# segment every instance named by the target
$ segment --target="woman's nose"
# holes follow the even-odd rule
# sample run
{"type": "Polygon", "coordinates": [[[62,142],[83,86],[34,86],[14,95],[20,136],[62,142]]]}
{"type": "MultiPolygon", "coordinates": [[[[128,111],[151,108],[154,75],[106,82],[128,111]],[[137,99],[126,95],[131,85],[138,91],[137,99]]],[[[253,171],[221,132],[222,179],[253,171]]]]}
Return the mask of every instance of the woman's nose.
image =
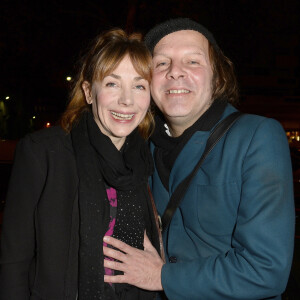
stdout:
{"type": "Polygon", "coordinates": [[[123,88],[120,95],[119,100],[119,104],[127,106],[132,105],[134,101],[133,98],[132,92],[131,89],[127,88],[123,88]]]}

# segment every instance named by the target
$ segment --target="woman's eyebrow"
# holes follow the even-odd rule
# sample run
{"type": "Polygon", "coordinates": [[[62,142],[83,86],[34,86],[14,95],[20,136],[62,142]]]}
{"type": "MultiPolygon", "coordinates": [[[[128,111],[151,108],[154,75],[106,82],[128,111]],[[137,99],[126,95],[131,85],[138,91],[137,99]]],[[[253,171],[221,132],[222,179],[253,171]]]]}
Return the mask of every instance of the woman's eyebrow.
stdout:
{"type": "MultiPolygon", "coordinates": [[[[109,73],[108,78],[109,76],[114,78],[120,80],[122,77],[113,73],[111,74],[110,75],[109,73]]],[[[141,76],[137,76],[133,78],[135,79],[133,80],[137,81],[142,80],[146,80],[141,76]]]]}
{"type": "Polygon", "coordinates": [[[109,76],[110,76],[116,79],[121,79],[121,76],[117,75],[113,73],[108,75],[109,76]]]}
{"type": "Polygon", "coordinates": [[[144,77],[138,76],[133,79],[136,81],[143,80],[147,80],[143,78],[144,77]]]}

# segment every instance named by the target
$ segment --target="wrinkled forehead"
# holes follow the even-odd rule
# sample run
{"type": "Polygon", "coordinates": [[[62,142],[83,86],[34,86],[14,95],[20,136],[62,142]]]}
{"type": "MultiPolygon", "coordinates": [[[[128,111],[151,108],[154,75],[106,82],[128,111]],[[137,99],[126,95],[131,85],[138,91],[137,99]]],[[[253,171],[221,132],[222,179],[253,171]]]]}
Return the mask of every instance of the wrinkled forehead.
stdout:
{"type": "Polygon", "coordinates": [[[178,52],[184,49],[188,51],[193,51],[197,52],[198,51],[206,53],[208,52],[208,47],[209,43],[206,37],[200,33],[196,31],[192,30],[181,30],[169,34],[165,36],[158,42],[154,48],[153,53],[153,57],[159,55],[163,55],[170,51],[178,52]]]}

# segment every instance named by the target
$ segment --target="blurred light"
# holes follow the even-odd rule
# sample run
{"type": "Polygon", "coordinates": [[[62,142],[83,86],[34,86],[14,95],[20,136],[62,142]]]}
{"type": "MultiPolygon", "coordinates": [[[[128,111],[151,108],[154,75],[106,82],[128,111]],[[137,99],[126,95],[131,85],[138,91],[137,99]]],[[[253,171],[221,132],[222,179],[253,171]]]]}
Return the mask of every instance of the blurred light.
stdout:
{"type": "Polygon", "coordinates": [[[8,96],[7,95],[5,99],[8,100],[11,98],[8,96]]]}
{"type": "Polygon", "coordinates": [[[47,122],[46,125],[47,129],[48,128],[51,126],[50,122],[47,122]]]}
{"type": "Polygon", "coordinates": [[[32,119],[35,119],[36,117],[37,116],[33,116],[32,119]]]}
{"type": "Polygon", "coordinates": [[[67,81],[71,81],[72,79],[73,78],[69,76],[67,77],[66,78],[67,81]]]}
{"type": "Polygon", "coordinates": [[[288,130],[290,131],[286,131],[287,136],[288,140],[288,141],[291,145],[294,144],[298,144],[300,141],[300,131],[298,130],[288,130]]]}

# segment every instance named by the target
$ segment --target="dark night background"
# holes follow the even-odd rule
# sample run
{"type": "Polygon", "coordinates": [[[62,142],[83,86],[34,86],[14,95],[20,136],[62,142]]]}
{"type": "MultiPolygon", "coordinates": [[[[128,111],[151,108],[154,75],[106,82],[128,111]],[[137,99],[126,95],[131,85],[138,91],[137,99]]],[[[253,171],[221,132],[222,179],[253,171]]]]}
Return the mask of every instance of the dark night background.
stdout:
{"type": "Polygon", "coordinates": [[[286,131],[290,144],[294,175],[295,199],[297,217],[294,262],[287,290],[283,298],[285,300],[299,299],[300,289],[300,226],[299,222],[300,208],[300,52],[300,0],[294,0],[209,0],[125,0],[121,1],[107,0],[66,1],[60,0],[0,0],[0,7],[0,176],[0,230],[1,228],[1,216],[10,172],[15,141],[31,131],[45,127],[48,121],[53,126],[65,108],[71,83],[66,80],[67,75],[73,77],[76,73],[76,63],[93,38],[102,31],[112,27],[121,27],[129,31],[139,31],[144,34],[157,23],[173,17],[189,17],[208,27],[213,33],[225,54],[234,62],[240,86],[241,97],[240,110],[274,118],[281,122],[286,131]]]}
{"type": "Polygon", "coordinates": [[[38,129],[48,122],[54,124],[65,107],[71,82],[66,81],[66,76],[75,76],[75,64],[82,52],[93,38],[104,29],[120,26],[130,31],[135,30],[144,33],[155,24],[171,17],[184,16],[190,17],[204,24],[213,32],[225,54],[232,59],[235,64],[241,91],[241,109],[246,111],[274,117],[280,121],[286,129],[299,129],[300,86],[299,55],[300,51],[299,18],[300,1],[292,0],[252,1],[248,0],[226,1],[161,0],[103,1],[99,0],[75,1],[51,0],[53,1],[2,0],[0,6],[0,59],[0,138],[17,139],[30,130],[38,129]]]}

